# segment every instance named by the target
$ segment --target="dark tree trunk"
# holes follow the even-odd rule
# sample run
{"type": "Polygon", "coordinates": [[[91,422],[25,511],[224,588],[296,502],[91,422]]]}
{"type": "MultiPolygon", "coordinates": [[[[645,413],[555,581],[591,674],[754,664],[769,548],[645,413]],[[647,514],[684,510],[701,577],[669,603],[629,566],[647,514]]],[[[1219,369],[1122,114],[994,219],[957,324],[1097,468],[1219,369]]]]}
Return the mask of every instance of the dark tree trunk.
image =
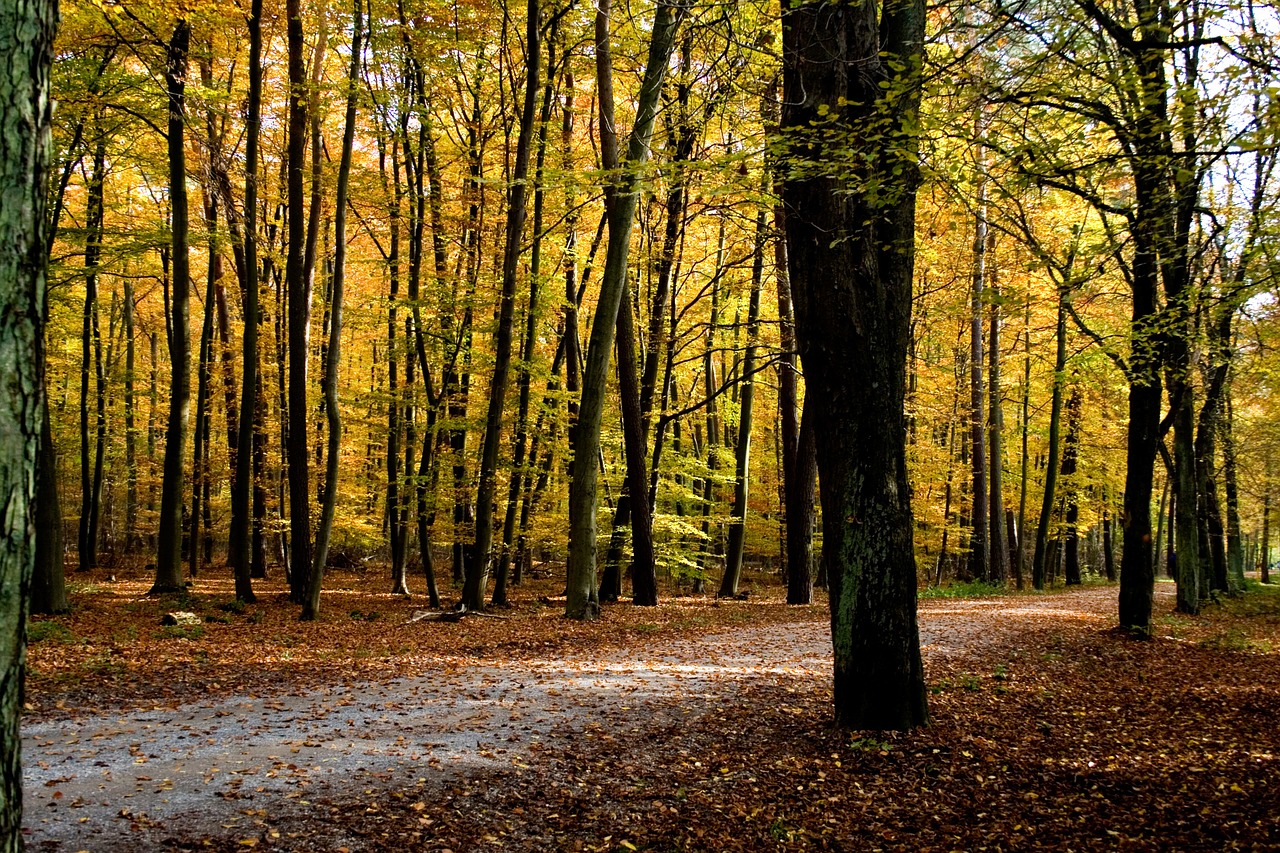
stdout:
{"type": "Polygon", "coordinates": [[[876,4],[791,6],[783,14],[784,65],[783,132],[792,134],[793,175],[783,190],[798,334],[814,420],[824,522],[824,559],[828,574],[835,670],[835,711],[838,724],[853,729],[907,729],[927,723],[928,715],[916,617],[916,570],[906,467],[905,372],[911,302],[917,172],[914,126],[921,82],[908,69],[916,68],[923,48],[924,10],[922,2],[887,4],[881,17],[876,4]],[[832,175],[833,164],[825,161],[837,151],[843,164],[851,146],[876,177],[877,197],[832,175]],[[840,144],[813,134],[814,127],[830,127],[840,144]],[[820,116],[835,110],[835,124],[820,116]]]}
{"type": "Polygon", "coordinates": [[[189,307],[190,275],[188,252],[188,210],[184,140],[185,118],[185,87],[191,29],[185,20],[179,20],[168,46],[166,73],[168,100],[168,143],[170,198],[172,210],[172,286],[170,327],[171,395],[166,434],[155,581],[150,593],[157,594],[182,591],[183,587],[181,572],[183,469],[190,399],[189,307]]]}
{"type": "Polygon", "coordinates": [[[723,598],[737,595],[742,572],[749,496],[749,465],[757,351],[766,223],[765,213],[762,208],[757,214],[756,232],[748,313],[748,339],[740,373],[739,421],[735,462],[735,486],[733,514],[729,529],[725,568],[719,593],[723,598]]]}
{"type": "Polygon", "coordinates": [[[471,610],[483,610],[492,555],[494,508],[497,492],[497,467],[502,431],[502,423],[513,345],[515,304],[519,263],[527,211],[528,178],[534,134],[541,55],[539,8],[538,0],[527,0],[527,20],[525,46],[527,61],[526,83],[511,185],[509,190],[498,324],[495,337],[495,360],[491,381],[480,463],[473,561],[465,575],[462,603],[471,610]]]}
{"type": "Polygon", "coordinates": [[[1079,585],[1082,581],[1079,553],[1079,531],[1077,527],[1079,516],[1079,489],[1075,479],[1078,466],[1079,444],[1079,433],[1081,425],[1082,394],[1078,385],[1073,385],[1067,404],[1067,431],[1064,443],[1061,471],[1064,488],[1064,574],[1066,586],[1079,585]]]}
{"type": "Polygon", "coordinates": [[[99,122],[95,121],[98,138],[94,147],[93,164],[87,191],[85,265],[85,293],[83,315],[80,400],[80,433],[81,505],[78,535],[79,572],[97,568],[105,430],[105,382],[98,300],[98,281],[104,231],[104,201],[106,158],[106,135],[99,122]],[[94,429],[90,428],[90,397],[91,377],[96,387],[96,417],[94,429]]]}
{"type": "Polygon", "coordinates": [[[340,468],[339,462],[342,427],[338,395],[338,375],[341,362],[341,339],[342,335],[346,246],[346,220],[349,179],[354,142],[363,21],[361,0],[355,0],[353,7],[351,61],[347,82],[347,95],[343,137],[335,199],[335,249],[330,298],[330,331],[327,342],[324,390],[328,423],[328,440],[325,481],[320,525],[317,531],[314,566],[310,576],[302,617],[305,621],[314,619],[319,615],[321,590],[335,514],[340,468]]]}
{"type": "Polygon", "coordinates": [[[308,428],[308,368],[311,303],[311,283],[306,274],[307,223],[304,206],[305,157],[308,131],[305,99],[307,91],[303,53],[303,25],[301,15],[301,0],[286,0],[289,86],[287,173],[287,248],[285,278],[288,297],[288,439],[287,446],[289,490],[289,569],[290,599],[296,603],[303,602],[312,565],[311,542],[308,428]]]}
{"type": "Polygon", "coordinates": [[[619,306],[626,293],[626,281],[631,235],[639,193],[637,167],[647,159],[664,76],[675,38],[685,10],[664,1],[656,9],[643,80],[625,163],[619,157],[613,117],[612,68],[608,50],[610,13],[607,1],[599,5],[596,20],[598,98],[602,114],[601,131],[602,160],[607,170],[626,165],[607,189],[609,240],[604,273],[584,369],[577,424],[574,433],[575,455],[570,493],[570,534],[566,616],[586,621],[597,616],[595,517],[597,501],[598,461],[608,370],[619,306]]]}
{"type": "Polygon", "coordinates": [[[1036,532],[1035,549],[1032,567],[1032,579],[1034,588],[1041,591],[1045,588],[1048,557],[1048,538],[1056,496],[1056,487],[1059,470],[1059,441],[1066,352],[1065,295],[1060,292],[1056,326],[1056,353],[1051,404],[1048,449],[1042,505],[1036,532]]]}
{"type": "Polygon", "coordinates": [[[5,353],[4,378],[0,385],[0,423],[5,439],[0,444],[0,530],[0,850],[11,853],[23,850],[23,794],[20,721],[29,587],[37,548],[37,480],[44,408],[44,356],[45,270],[48,257],[45,217],[51,122],[50,72],[57,15],[56,3],[43,0],[25,0],[0,6],[0,103],[0,183],[6,201],[0,208],[0,317],[4,317],[0,345],[5,353]]]}
{"type": "Polygon", "coordinates": [[[988,233],[985,255],[990,294],[988,356],[989,410],[989,436],[988,450],[990,469],[989,487],[990,507],[990,569],[989,580],[1000,585],[1006,584],[1009,573],[1010,549],[1006,536],[1001,535],[1002,522],[1006,517],[1003,490],[1004,447],[1003,442],[1004,421],[1001,385],[1001,301],[997,281],[997,272],[993,257],[995,237],[993,233],[988,233]]]}
{"type": "Polygon", "coordinates": [[[261,545],[261,520],[265,510],[265,490],[258,482],[259,458],[265,451],[265,434],[262,430],[260,401],[261,391],[258,375],[258,339],[260,325],[257,214],[258,150],[261,119],[262,53],[261,17],[263,0],[251,0],[248,24],[250,42],[248,75],[249,85],[246,129],[244,227],[244,289],[242,295],[244,322],[242,346],[242,378],[240,419],[237,434],[236,464],[232,484],[232,510],[228,552],[235,579],[236,597],[249,603],[255,600],[251,580],[256,555],[261,545]],[[256,508],[260,489],[263,503],[261,515],[256,508]]]}
{"type": "Polygon", "coordinates": [[[631,569],[634,604],[646,606],[657,606],[656,566],[652,536],[652,525],[648,493],[647,447],[644,433],[640,383],[637,373],[637,356],[635,344],[635,324],[630,296],[624,292],[619,309],[615,342],[617,351],[620,401],[623,418],[627,493],[619,501],[630,499],[629,517],[633,544],[631,569]]]}

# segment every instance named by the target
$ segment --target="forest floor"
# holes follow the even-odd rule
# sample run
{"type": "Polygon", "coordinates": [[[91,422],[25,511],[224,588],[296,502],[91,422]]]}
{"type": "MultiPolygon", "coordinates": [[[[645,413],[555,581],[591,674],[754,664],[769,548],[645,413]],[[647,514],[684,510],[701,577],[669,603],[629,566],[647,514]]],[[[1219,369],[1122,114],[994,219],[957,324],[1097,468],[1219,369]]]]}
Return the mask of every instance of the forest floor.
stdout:
{"type": "Polygon", "coordinates": [[[279,584],[259,582],[260,603],[237,609],[228,578],[211,575],[180,599],[146,599],[147,578],[73,575],[71,615],[33,620],[24,724],[25,830],[29,850],[549,851],[708,850],[1173,850],[1280,849],[1280,589],[1260,588],[1189,618],[1172,615],[1172,585],[1158,583],[1155,637],[1144,643],[1114,629],[1116,587],[1094,586],[1063,592],[922,600],[919,615],[933,725],[911,734],[843,733],[830,723],[830,643],[825,606],[787,607],[768,576],[752,576],[747,601],[670,596],[656,609],[612,604],[593,625],[565,621],[552,579],[535,580],[517,589],[503,619],[468,617],[457,623],[409,621],[424,603],[383,594],[382,573],[334,574],[320,623],[299,623],[279,584]],[[205,620],[194,627],[160,627],[160,616],[181,608],[205,620]]]}

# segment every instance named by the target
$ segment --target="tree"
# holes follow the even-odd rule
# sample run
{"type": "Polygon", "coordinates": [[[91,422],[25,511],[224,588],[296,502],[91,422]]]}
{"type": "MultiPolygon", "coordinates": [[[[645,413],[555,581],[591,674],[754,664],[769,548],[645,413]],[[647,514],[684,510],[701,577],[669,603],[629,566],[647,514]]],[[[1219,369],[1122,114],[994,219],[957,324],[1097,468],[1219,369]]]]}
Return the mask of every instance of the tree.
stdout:
{"type": "Polygon", "coordinates": [[[916,616],[916,568],[906,458],[905,373],[911,311],[916,192],[919,180],[916,135],[925,21],[922,1],[830,5],[806,1],[783,9],[783,107],[781,130],[789,161],[782,196],[787,209],[786,232],[798,336],[815,431],[835,664],[835,718],[849,728],[907,729],[927,723],[928,714],[916,616]]]}
{"type": "Polygon", "coordinates": [[[189,332],[190,271],[188,254],[189,222],[184,134],[186,114],[185,91],[191,30],[185,18],[176,22],[167,50],[165,79],[168,96],[168,119],[167,136],[171,214],[171,242],[172,286],[170,333],[171,387],[165,446],[155,582],[151,594],[182,591],[181,564],[184,450],[186,442],[190,397],[190,355],[189,332]]]}
{"type": "Polygon", "coordinates": [[[36,549],[35,522],[37,466],[45,407],[41,371],[46,262],[45,215],[51,118],[50,75],[57,5],[49,0],[20,0],[0,6],[0,54],[7,58],[0,72],[0,319],[0,358],[6,366],[0,379],[0,473],[0,502],[5,508],[0,535],[0,851],[22,851],[22,788],[20,719],[28,596],[36,549]]]}
{"type": "Polygon", "coordinates": [[[319,612],[321,587],[326,564],[337,499],[342,430],[338,393],[338,378],[341,354],[346,248],[346,218],[349,181],[356,123],[360,49],[363,23],[362,0],[353,3],[351,61],[348,79],[344,129],[336,192],[335,255],[332,274],[330,312],[330,330],[326,360],[324,388],[329,432],[321,521],[316,535],[315,564],[309,578],[302,619],[315,619],[319,612]]]}
{"type": "Polygon", "coordinates": [[[287,172],[287,254],[285,275],[288,301],[288,355],[289,359],[287,460],[289,487],[290,570],[289,575],[291,598],[301,604],[311,570],[311,544],[308,427],[308,391],[307,387],[311,305],[311,282],[305,271],[307,222],[304,216],[304,163],[307,141],[306,77],[303,56],[303,26],[300,0],[288,0],[287,7],[289,90],[287,172]]]}
{"type": "Polygon", "coordinates": [[[570,524],[567,617],[592,620],[597,615],[596,552],[597,463],[609,364],[619,308],[627,289],[628,256],[639,193],[639,168],[647,158],[665,70],[686,8],[663,0],[657,6],[636,116],[624,162],[618,158],[613,116],[612,69],[608,51],[610,5],[604,0],[598,8],[596,27],[602,158],[606,166],[614,165],[612,183],[605,189],[610,233],[604,270],[582,378],[582,390],[574,436],[574,461],[570,491],[570,524]]]}
{"type": "Polygon", "coordinates": [[[495,363],[491,381],[480,466],[475,533],[474,559],[466,571],[463,603],[472,610],[483,610],[491,560],[498,455],[512,350],[517,275],[526,218],[529,168],[533,141],[541,54],[539,8],[538,0],[527,0],[526,53],[526,81],[512,181],[509,189],[506,229],[506,244],[503,255],[500,309],[495,345],[495,363]]]}

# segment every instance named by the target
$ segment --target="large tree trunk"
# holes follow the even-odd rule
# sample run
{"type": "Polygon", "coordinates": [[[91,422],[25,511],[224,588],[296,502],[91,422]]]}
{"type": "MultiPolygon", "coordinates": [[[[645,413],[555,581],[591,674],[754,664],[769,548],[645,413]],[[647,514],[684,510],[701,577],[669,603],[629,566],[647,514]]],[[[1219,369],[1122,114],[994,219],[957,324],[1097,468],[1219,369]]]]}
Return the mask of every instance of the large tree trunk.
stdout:
{"type": "Polygon", "coordinates": [[[602,0],[597,12],[596,27],[598,87],[601,112],[601,150],[605,167],[626,165],[607,189],[609,237],[605,266],[582,379],[582,391],[575,434],[575,456],[570,494],[570,538],[566,616],[577,619],[594,619],[598,610],[596,583],[596,520],[598,459],[608,371],[619,307],[625,292],[631,234],[638,198],[638,167],[647,159],[663,80],[684,9],[662,0],[656,9],[644,75],[625,164],[618,157],[613,118],[612,68],[608,50],[610,14],[609,0],[602,0]]]}
{"type": "Polygon", "coordinates": [[[181,565],[183,486],[183,469],[190,400],[189,304],[190,274],[188,251],[189,228],[184,139],[185,117],[185,88],[191,27],[182,19],[176,25],[168,47],[166,74],[168,97],[168,143],[170,198],[172,210],[172,285],[170,329],[171,393],[164,458],[155,582],[151,594],[182,591],[181,565]]]}
{"type": "Polygon", "coordinates": [[[52,103],[49,78],[56,18],[56,3],[43,0],[18,0],[0,6],[0,94],[0,186],[5,188],[5,203],[0,206],[0,357],[5,365],[0,384],[0,430],[6,438],[0,445],[0,520],[0,852],[15,853],[23,849],[22,820],[23,795],[20,727],[28,595],[36,548],[37,473],[44,413],[42,320],[45,306],[45,267],[49,253],[45,238],[45,208],[52,103]]]}
{"type": "Polygon", "coordinates": [[[924,7],[916,1],[878,6],[802,4],[783,10],[784,84],[782,130],[791,135],[792,170],[783,192],[797,326],[810,404],[814,410],[835,665],[835,718],[840,725],[856,729],[906,729],[927,723],[928,715],[916,617],[916,568],[906,466],[905,373],[911,307],[916,188],[919,182],[913,133],[919,102],[918,62],[923,48],[924,7]],[[851,155],[871,171],[877,195],[839,177],[851,155]]]}

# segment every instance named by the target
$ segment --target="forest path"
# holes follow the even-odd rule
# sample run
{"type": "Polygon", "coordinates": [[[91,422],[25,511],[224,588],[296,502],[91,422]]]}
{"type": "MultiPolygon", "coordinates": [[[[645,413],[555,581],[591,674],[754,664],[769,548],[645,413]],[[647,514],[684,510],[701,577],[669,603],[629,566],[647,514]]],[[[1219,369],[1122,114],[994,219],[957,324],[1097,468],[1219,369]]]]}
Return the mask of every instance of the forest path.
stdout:
{"type": "MultiPolygon", "coordinates": [[[[449,662],[410,678],[332,686],[303,693],[283,683],[274,695],[242,696],[150,710],[101,713],[24,726],[25,830],[29,850],[160,850],[176,831],[184,837],[244,835],[256,838],[269,812],[306,805],[320,791],[381,791],[392,778],[403,784],[471,777],[536,761],[539,751],[580,738],[610,738],[617,721],[648,727],[679,725],[682,714],[731,701],[741,682],[772,681],[776,683],[829,679],[831,651],[828,624],[811,621],[759,626],[595,654],[462,665],[449,662]]],[[[919,610],[925,662],[1000,646],[1016,648],[1019,633],[1056,622],[1104,628],[1114,620],[1115,587],[1092,587],[1054,595],[926,601],[919,610]]]]}

